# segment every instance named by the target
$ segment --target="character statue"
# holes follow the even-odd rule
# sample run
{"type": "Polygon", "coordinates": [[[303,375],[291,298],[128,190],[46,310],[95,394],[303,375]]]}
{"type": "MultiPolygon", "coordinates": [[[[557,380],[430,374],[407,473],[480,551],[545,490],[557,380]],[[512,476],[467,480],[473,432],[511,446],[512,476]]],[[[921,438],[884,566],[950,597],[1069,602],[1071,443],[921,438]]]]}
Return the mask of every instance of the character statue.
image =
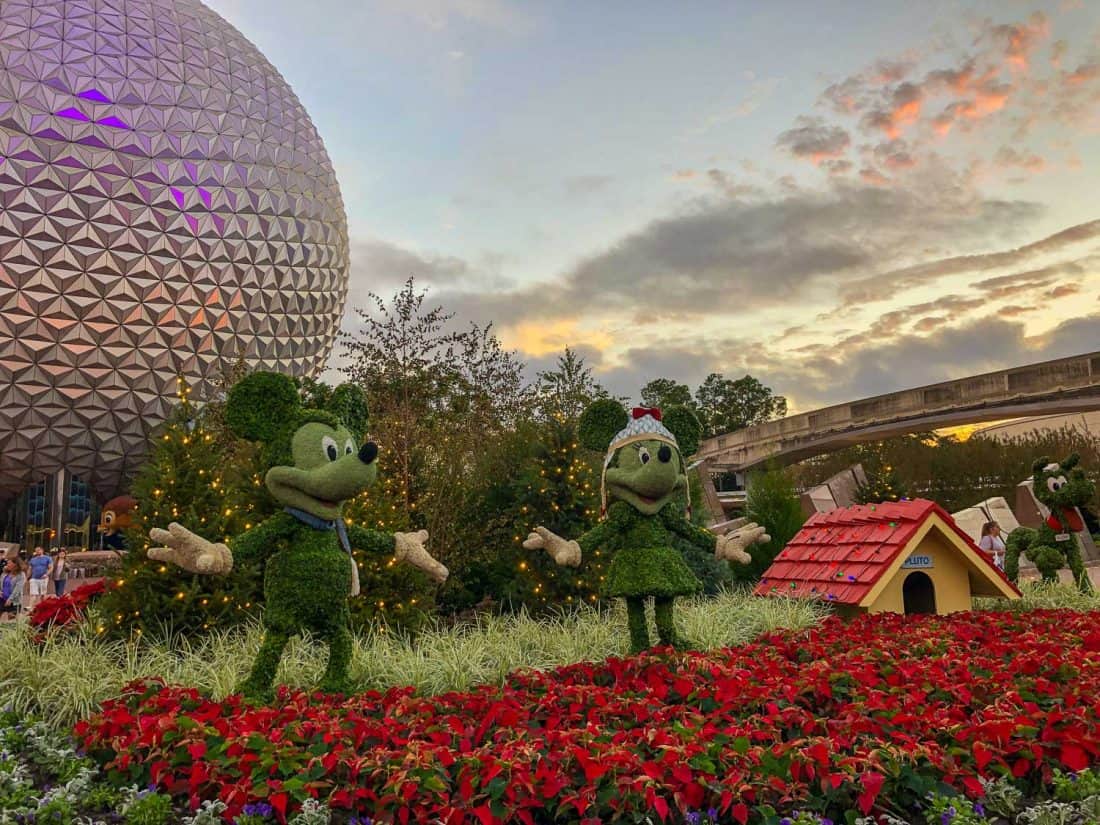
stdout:
{"type": "Polygon", "coordinates": [[[1085,529],[1081,516],[1077,508],[1090,502],[1096,494],[1095,486],[1079,466],[1079,455],[1074,453],[1060,463],[1052,463],[1045,456],[1033,464],[1033,491],[1036,498],[1050,509],[1050,514],[1038,530],[1021,526],[1010,534],[1006,543],[1005,573],[1011,581],[1018,579],[1020,553],[1024,554],[1040,571],[1044,582],[1057,582],[1060,568],[1068,567],[1080,591],[1087,594],[1093,590],[1083,561],[1078,539],[1075,534],[1085,529]]]}
{"type": "Polygon", "coordinates": [[[351,688],[348,672],[352,649],[348,596],[359,595],[358,568],[352,556],[352,547],[376,553],[388,553],[419,568],[441,583],[449,571],[426,551],[427,532],[388,534],[345,524],[341,514],[342,503],[366,490],[376,479],[378,446],[373,442],[359,443],[367,424],[367,406],[360,390],[350,384],[335,388],[326,410],[302,409],[294,380],[282,374],[262,372],[247,376],[229,391],[225,411],[227,424],[236,435],[265,444],[266,488],[285,509],[225,544],[209,542],[176,523],[150,530],[150,537],[163,545],[149,549],[149,558],[173,563],[193,573],[221,575],[231,571],[235,559],[264,561],[264,638],[250,674],[237,690],[252,701],[271,701],[277,667],[290,636],[307,631],[329,645],[329,660],[320,688],[329,693],[349,693],[351,688]]]}
{"type": "Polygon", "coordinates": [[[131,496],[123,495],[113,498],[105,503],[101,512],[101,521],[97,528],[102,538],[104,547],[116,550],[124,550],[126,546],[124,531],[133,526],[138,504],[137,500],[131,496]]]}
{"type": "Polygon", "coordinates": [[[742,521],[720,537],[691,523],[682,504],[688,498],[688,480],[684,456],[696,452],[702,430],[694,414],[685,407],[670,408],[665,415],[653,408],[634,408],[631,417],[618,401],[603,398],[590,405],[580,417],[579,439],[586,448],[606,453],[601,481],[602,521],[576,540],[567,540],[540,526],[523,542],[527,549],[545,549],[558,565],[579,566],[583,555],[599,549],[612,557],[600,594],[626,599],[632,653],[640,652],[650,646],[645,610],[646,600],[652,597],[659,642],[681,649],[691,646],[678,632],[673,621],[673,599],[698,592],[703,586],[673,545],[674,534],[708,551],[714,550],[717,558],[744,563],[752,561],[744,549],[752,543],[769,541],[764,528],[742,521]]]}

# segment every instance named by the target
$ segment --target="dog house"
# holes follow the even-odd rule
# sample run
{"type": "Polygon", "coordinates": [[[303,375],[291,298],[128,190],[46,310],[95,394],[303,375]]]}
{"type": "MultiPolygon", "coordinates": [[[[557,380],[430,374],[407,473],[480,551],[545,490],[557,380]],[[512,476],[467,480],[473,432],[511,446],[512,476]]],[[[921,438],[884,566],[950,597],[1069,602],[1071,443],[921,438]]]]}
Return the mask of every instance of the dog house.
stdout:
{"type": "Polygon", "coordinates": [[[973,595],[1018,599],[1021,593],[940,506],[929,500],[918,499],[874,505],[860,505],[814,514],[769,567],[754,591],[759,595],[778,595],[820,599],[837,604],[843,612],[949,613],[971,609],[973,595]]]}

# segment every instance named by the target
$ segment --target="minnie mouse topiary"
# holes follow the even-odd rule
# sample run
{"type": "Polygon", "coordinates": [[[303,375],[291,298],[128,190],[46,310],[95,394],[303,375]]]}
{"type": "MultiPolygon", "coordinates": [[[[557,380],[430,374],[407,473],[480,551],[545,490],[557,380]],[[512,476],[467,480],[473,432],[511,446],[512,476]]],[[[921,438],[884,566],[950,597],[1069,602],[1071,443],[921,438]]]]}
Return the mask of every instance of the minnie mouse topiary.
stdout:
{"type": "Polygon", "coordinates": [[[663,416],[659,409],[635,407],[630,416],[619,402],[607,398],[594,402],[583,412],[579,426],[580,441],[586,448],[606,452],[601,487],[603,521],[575,541],[569,541],[540,526],[523,543],[529,549],[546,549],[559,565],[579,566],[583,554],[599,550],[613,555],[601,594],[626,599],[632,652],[639,652],[650,646],[645,614],[645,600],[653,598],[657,632],[661,643],[681,648],[690,646],[673,625],[673,599],[699,591],[702,586],[671,542],[675,534],[706,550],[714,550],[717,558],[744,563],[752,561],[744,549],[751,543],[769,541],[764,528],[742,521],[730,532],[720,537],[691,523],[679,504],[689,487],[684,456],[696,452],[701,434],[700,424],[689,408],[671,407],[663,416]]]}

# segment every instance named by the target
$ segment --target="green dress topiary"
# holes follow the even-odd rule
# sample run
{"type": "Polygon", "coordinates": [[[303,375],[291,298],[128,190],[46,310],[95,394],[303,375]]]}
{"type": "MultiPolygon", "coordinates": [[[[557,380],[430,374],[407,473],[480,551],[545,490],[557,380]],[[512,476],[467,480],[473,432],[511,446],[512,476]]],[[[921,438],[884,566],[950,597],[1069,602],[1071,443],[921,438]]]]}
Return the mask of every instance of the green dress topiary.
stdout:
{"type": "Polygon", "coordinates": [[[593,403],[582,415],[578,430],[583,445],[590,449],[606,451],[601,491],[606,518],[575,541],[568,541],[539,526],[523,544],[530,549],[546,549],[560,565],[578,566],[583,555],[598,552],[611,556],[610,567],[600,588],[604,595],[626,599],[632,651],[638,652],[650,646],[645,614],[645,601],[652,597],[658,636],[662,643],[682,648],[689,646],[673,623],[673,599],[699,592],[703,587],[673,543],[674,535],[715,553],[717,557],[744,563],[752,559],[743,551],[747,543],[768,541],[764,529],[748,523],[721,537],[692,525],[679,503],[687,490],[686,467],[681,449],[688,455],[696,450],[701,429],[695,416],[685,408],[672,408],[665,416],[657,409],[635,408],[632,420],[617,401],[605,399],[593,403]]]}

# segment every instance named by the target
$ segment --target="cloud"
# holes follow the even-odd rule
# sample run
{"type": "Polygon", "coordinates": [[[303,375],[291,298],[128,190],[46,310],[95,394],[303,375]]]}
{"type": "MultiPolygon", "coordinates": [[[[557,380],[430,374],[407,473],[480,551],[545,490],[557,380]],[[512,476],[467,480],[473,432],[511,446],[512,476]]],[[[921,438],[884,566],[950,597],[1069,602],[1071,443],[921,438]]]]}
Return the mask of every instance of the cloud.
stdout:
{"type": "Polygon", "coordinates": [[[870,347],[842,350],[832,346],[800,347],[801,352],[784,352],[736,337],[720,340],[695,341],[672,338],[655,340],[645,346],[629,348],[611,365],[600,355],[590,362],[597,367],[598,378],[614,393],[633,397],[645,382],[655,377],[673,377],[693,388],[711,371],[734,377],[749,373],[794,402],[794,409],[804,412],[815,408],[1025,364],[1079,354],[1088,345],[1081,342],[1100,340],[1100,314],[1066,321],[1041,336],[1028,336],[1026,324],[991,315],[978,315],[965,324],[952,327],[937,323],[934,315],[916,322],[932,334],[912,333],[870,347]]]}
{"type": "Polygon", "coordinates": [[[1082,291],[1080,284],[1074,283],[1070,284],[1063,284],[1056,287],[1047,293],[1047,297],[1051,299],[1057,299],[1078,294],[1082,291]]]}
{"type": "Polygon", "coordinates": [[[884,105],[868,111],[860,121],[863,128],[870,131],[881,131],[891,140],[899,137],[903,127],[916,122],[920,115],[924,97],[924,93],[921,87],[908,81],[894,87],[884,105]]]}
{"type": "Polygon", "coordinates": [[[849,134],[843,128],[826,125],[822,118],[801,116],[797,120],[794,128],[785,131],[778,136],[776,143],[778,147],[786,150],[796,157],[806,159],[817,165],[827,160],[842,157],[851,143],[849,134]]]}
{"type": "Polygon", "coordinates": [[[979,36],[976,42],[987,41],[993,43],[995,47],[1000,49],[1006,62],[1015,69],[1022,71],[1029,68],[1032,51],[1049,35],[1049,20],[1043,12],[1037,11],[1031,15],[1025,23],[993,25],[987,22],[987,27],[979,36]]]}
{"type": "Polygon", "coordinates": [[[801,358],[788,358],[772,355],[761,359],[759,368],[749,370],[779,393],[797,399],[799,411],[1020,365],[1075,355],[1087,349],[1089,341],[1100,340],[1100,314],[1066,321],[1041,336],[1028,336],[1026,324],[988,315],[956,327],[936,327],[931,334],[907,334],[888,343],[847,351],[824,347],[801,358]]]}
{"type": "Polygon", "coordinates": [[[404,15],[429,28],[439,30],[446,28],[455,20],[471,24],[518,33],[527,32],[535,22],[530,13],[518,5],[504,0],[384,0],[383,4],[393,12],[404,15]]]}
{"type": "Polygon", "coordinates": [[[420,259],[444,287],[438,300],[464,317],[511,326],[534,318],[545,324],[560,319],[626,317],[650,326],[672,319],[680,320],[725,314],[737,316],[806,299],[819,287],[854,303],[890,296],[895,289],[936,278],[941,272],[981,265],[981,256],[937,261],[927,268],[897,266],[919,251],[939,247],[966,248],[1018,232],[1042,213],[1037,205],[1023,201],[986,200],[943,184],[934,174],[927,175],[928,189],[879,188],[838,182],[826,192],[796,191],[784,197],[700,198],[679,212],[656,220],[582,260],[558,278],[518,289],[447,287],[447,277],[461,282],[469,277],[452,262],[420,259]]]}
{"type": "MultiPolygon", "coordinates": [[[[901,290],[949,276],[1018,266],[1044,254],[1065,252],[1074,245],[1100,238],[1100,219],[1067,228],[1035,242],[1000,252],[948,257],[892,270],[884,270],[846,285],[841,289],[842,305],[848,306],[886,298],[901,290]]],[[[1037,270],[1027,274],[1032,278],[1071,271],[1080,265],[1073,263],[1062,263],[1045,270],[1037,270]]],[[[973,285],[978,288],[1004,287],[1022,275],[1008,275],[986,280],[973,285]]],[[[1039,212],[1033,211],[1029,217],[1037,217],[1039,212]]]]}
{"type": "Polygon", "coordinates": [[[1020,151],[1008,146],[1002,146],[995,155],[994,162],[998,165],[1004,167],[1011,167],[1025,170],[1031,172],[1038,172],[1043,170],[1046,165],[1045,159],[1028,150],[1020,151]]]}
{"type": "Polygon", "coordinates": [[[565,180],[565,187],[567,194],[574,197],[589,195],[606,189],[614,180],[613,176],[594,174],[570,177],[565,180]]]}

